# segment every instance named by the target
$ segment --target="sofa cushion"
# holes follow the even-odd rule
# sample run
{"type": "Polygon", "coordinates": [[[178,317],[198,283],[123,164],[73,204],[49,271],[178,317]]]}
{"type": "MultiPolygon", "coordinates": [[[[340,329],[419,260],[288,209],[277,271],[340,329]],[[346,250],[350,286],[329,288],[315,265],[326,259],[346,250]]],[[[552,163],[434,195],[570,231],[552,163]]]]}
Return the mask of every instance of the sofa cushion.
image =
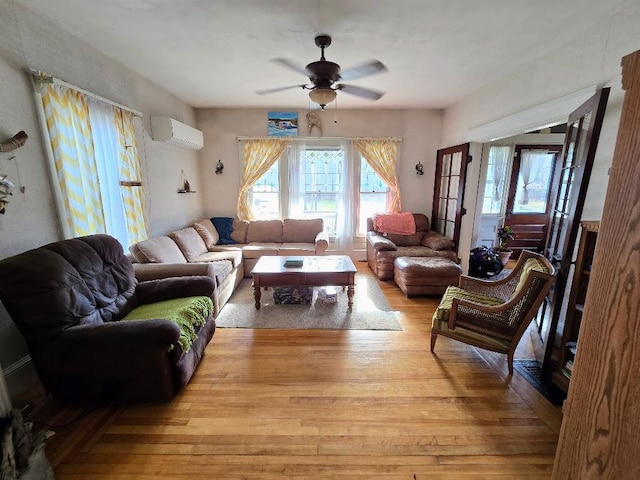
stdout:
{"type": "Polygon", "coordinates": [[[216,229],[210,219],[203,219],[193,224],[193,227],[203,239],[208,249],[210,249],[217,244],[219,239],[219,235],[216,229]]]}
{"type": "Polygon", "coordinates": [[[314,242],[318,233],[323,230],[323,219],[319,218],[317,219],[286,219],[283,221],[282,238],[282,242],[304,242],[302,243],[314,242]]]}
{"type": "Polygon", "coordinates": [[[438,251],[445,250],[454,250],[454,244],[453,240],[434,231],[429,231],[423,236],[421,243],[422,246],[428,247],[438,251]]]}
{"type": "Polygon", "coordinates": [[[234,268],[240,265],[242,261],[242,252],[239,248],[235,250],[221,251],[206,252],[194,259],[191,263],[216,262],[224,260],[229,260],[232,264],[234,268]]]}
{"type": "Polygon", "coordinates": [[[236,219],[232,222],[232,228],[231,237],[234,241],[238,243],[243,244],[247,243],[246,237],[247,235],[248,222],[236,219]]]}
{"type": "Polygon", "coordinates": [[[449,313],[452,307],[454,298],[465,300],[484,306],[495,306],[504,304],[504,301],[498,298],[463,289],[455,286],[449,286],[442,298],[432,318],[432,324],[436,326],[438,321],[447,321],[449,317],[449,313]]]}
{"type": "Polygon", "coordinates": [[[250,222],[247,228],[246,243],[250,244],[254,242],[267,243],[282,243],[283,225],[282,220],[259,220],[250,222]]]}
{"type": "Polygon", "coordinates": [[[416,233],[412,235],[407,235],[393,234],[389,233],[384,235],[387,239],[391,241],[399,247],[418,246],[421,244],[421,241],[425,234],[425,231],[416,231],[416,233]]]}
{"type": "Polygon", "coordinates": [[[211,265],[217,286],[220,286],[226,278],[227,278],[234,268],[231,262],[232,261],[224,260],[219,261],[211,262],[211,265]]]}
{"type": "Polygon", "coordinates": [[[187,260],[175,242],[167,236],[158,236],[135,244],[130,247],[131,252],[139,263],[187,263],[187,260]]]}
{"type": "Polygon", "coordinates": [[[278,253],[281,247],[281,243],[252,243],[254,244],[249,244],[243,247],[243,257],[246,259],[255,259],[259,258],[264,255],[276,256],[280,254],[278,253]]]}
{"type": "Polygon", "coordinates": [[[177,244],[187,261],[190,262],[207,251],[207,247],[203,239],[193,227],[188,227],[172,232],[169,236],[177,244]]]}
{"type": "Polygon", "coordinates": [[[315,255],[315,243],[295,242],[290,243],[283,243],[280,247],[278,255],[283,256],[310,255],[315,255]]]}
{"type": "Polygon", "coordinates": [[[233,224],[234,220],[230,217],[212,217],[211,221],[219,235],[218,244],[223,244],[221,245],[239,243],[231,237],[231,235],[233,228],[233,224]]]}

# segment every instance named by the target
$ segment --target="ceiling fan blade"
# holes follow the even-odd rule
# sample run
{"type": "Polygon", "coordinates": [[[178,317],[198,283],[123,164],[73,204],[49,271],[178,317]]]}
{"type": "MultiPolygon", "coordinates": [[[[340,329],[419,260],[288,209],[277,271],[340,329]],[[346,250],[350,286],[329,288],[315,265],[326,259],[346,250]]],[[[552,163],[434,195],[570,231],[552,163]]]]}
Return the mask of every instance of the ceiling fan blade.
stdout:
{"type": "Polygon", "coordinates": [[[256,91],[255,93],[259,95],[269,94],[291,89],[296,88],[304,88],[306,84],[301,84],[299,85],[291,85],[283,87],[279,87],[275,88],[256,91]]]}
{"type": "Polygon", "coordinates": [[[349,68],[341,72],[340,76],[342,80],[351,80],[383,72],[387,70],[386,66],[377,60],[372,60],[367,63],[357,66],[349,68]]]}
{"type": "Polygon", "coordinates": [[[343,84],[339,84],[336,88],[346,93],[368,99],[373,100],[378,100],[386,93],[380,92],[366,88],[350,85],[343,84]]]}
{"type": "Polygon", "coordinates": [[[308,76],[305,68],[294,61],[289,59],[279,57],[272,59],[272,61],[288,68],[292,70],[305,76],[308,76]]]}

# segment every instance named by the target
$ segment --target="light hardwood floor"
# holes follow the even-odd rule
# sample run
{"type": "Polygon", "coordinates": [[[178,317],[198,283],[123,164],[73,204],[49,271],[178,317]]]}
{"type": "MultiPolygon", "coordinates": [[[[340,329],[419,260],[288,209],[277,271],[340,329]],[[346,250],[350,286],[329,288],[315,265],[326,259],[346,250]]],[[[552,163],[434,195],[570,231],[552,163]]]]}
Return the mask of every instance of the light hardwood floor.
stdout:
{"type": "MultiPolygon", "coordinates": [[[[550,479],[561,419],[560,407],[554,407],[517,373],[508,378],[505,357],[438,337],[435,356],[429,352],[430,319],[439,299],[433,298],[406,298],[393,282],[379,282],[392,308],[399,312],[403,331],[342,331],[218,329],[189,385],[169,404],[97,409],[84,415],[47,441],[47,453],[59,480],[84,479],[136,480],[157,479],[408,479],[550,479]]],[[[42,411],[53,425],[71,421],[82,412],[50,403],[42,411]]],[[[371,275],[365,263],[358,262],[358,275],[371,275]]]]}

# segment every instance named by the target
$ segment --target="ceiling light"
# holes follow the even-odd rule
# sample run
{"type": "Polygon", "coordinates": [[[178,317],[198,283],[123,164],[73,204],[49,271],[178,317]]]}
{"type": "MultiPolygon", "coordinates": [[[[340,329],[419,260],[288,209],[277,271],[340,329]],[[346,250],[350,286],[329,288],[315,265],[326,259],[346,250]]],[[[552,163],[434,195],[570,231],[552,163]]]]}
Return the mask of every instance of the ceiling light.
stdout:
{"type": "Polygon", "coordinates": [[[309,96],[312,101],[320,105],[321,109],[324,109],[325,106],[335,100],[336,96],[335,90],[328,88],[316,88],[309,91],[309,96]]]}

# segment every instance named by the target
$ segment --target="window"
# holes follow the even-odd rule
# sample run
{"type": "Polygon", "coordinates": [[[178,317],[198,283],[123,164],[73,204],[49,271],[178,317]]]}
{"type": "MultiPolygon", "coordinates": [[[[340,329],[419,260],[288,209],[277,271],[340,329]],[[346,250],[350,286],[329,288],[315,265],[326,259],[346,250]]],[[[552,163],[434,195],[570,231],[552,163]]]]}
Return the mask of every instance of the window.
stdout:
{"type": "Polygon", "coordinates": [[[38,94],[43,102],[36,104],[41,111],[50,146],[54,189],[59,208],[65,238],[101,233],[112,235],[127,249],[132,244],[147,238],[147,230],[144,212],[144,196],[140,165],[136,150],[132,111],[86,94],[49,76],[47,82],[38,82],[44,76],[39,76],[34,78],[39,86],[38,94]]]}
{"type": "Polygon", "coordinates": [[[483,199],[482,210],[482,214],[500,214],[505,194],[505,181],[507,168],[511,152],[511,148],[507,146],[491,146],[489,152],[486,181],[483,199]]]}
{"type": "Polygon", "coordinates": [[[367,162],[358,154],[350,155],[348,145],[324,141],[305,144],[292,145],[288,155],[283,155],[251,188],[251,205],[255,218],[266,219],[293,217],[300,218],[323,218],[326,229],[333,238],[366,234],[366,219],[379,211],[385,211],[388,199],[389,189],[367,162]]]}

